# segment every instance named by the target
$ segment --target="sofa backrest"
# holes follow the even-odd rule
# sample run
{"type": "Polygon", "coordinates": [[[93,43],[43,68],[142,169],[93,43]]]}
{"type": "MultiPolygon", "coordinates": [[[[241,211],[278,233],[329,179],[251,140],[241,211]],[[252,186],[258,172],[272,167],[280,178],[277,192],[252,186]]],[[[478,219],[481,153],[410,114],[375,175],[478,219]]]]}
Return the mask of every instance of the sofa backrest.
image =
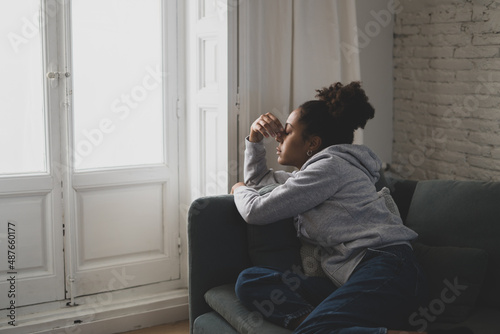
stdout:
{"type": "Polygon", "coordinates": [[[410,180],[390,179],[387,186],[390,189],[392,197],[393,197],[398,207],[403,222],[405,222],[407,217],[412,198],[418,181],[410,180]]]}
{"type": "Polygon", "coordinates": [[[405,221],[406,225],[416,231],[419,235],[418,241],[424,244],[432,246],[445,246],[464,247],[482,249],[488,251],[488,264],[478,303],[489,306],[500,307],[500,182],[461,181],[441,180],[431,180],[429,181],[421,181],[416,184],[405,221]]]}

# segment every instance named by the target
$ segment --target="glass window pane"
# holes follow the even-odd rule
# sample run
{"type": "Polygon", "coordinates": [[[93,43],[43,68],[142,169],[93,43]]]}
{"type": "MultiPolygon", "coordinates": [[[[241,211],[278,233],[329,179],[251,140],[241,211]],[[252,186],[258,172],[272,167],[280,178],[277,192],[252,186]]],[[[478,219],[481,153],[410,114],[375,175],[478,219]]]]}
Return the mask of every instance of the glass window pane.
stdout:
{"type": "Polygon", "coordinates": [[[73,90],[74,133],[73,152],[76,169],[90,169],[164,163],[163,106],[162,31],[161,0],[72,0],[73,90]]]}
{"type": "Polygon", "coordinates": [[[43,81],[42,37],[40,27],[40,0],[26,0],[22,1],[0,1],[0,137],[0,175],[46,172],[46,135],[43,81]]]}

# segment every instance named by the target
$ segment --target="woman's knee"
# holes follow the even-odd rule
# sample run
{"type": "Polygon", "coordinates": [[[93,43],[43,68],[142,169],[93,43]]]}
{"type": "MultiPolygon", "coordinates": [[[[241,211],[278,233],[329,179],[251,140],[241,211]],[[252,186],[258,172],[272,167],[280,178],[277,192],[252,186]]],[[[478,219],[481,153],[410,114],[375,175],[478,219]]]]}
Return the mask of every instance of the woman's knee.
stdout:
{"type": "Polygon", "coordinates": [[[280,272],[271,268],[263,267],[251,267],[242,271],[239,275],[236,282],[235,287],[235,292],[238,298],[243,302],[244,302],[250,299],[254,299],[256,294],[262,289],[263,285],[270,284],[274,281],[279,280],[281,276],[280,272]]]}
{"type": "Polygon", "coordinates": [[[235,292],[237,296],[240,300],[244,301],[244,297],[247,295],[246,290],[248,290],[249,283],[250,281],[249,277],[250,275],[250,270],[253,268],[247,268],[240,273],[237,279],[235,286],[235,292]]]}

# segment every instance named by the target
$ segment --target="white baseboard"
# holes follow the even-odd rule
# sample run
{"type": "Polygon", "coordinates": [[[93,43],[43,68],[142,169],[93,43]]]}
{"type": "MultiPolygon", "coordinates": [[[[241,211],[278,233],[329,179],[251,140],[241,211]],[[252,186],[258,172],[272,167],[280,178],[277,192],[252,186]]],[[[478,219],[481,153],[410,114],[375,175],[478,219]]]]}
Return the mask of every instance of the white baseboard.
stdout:
{"type": "Polygon", "coordinates": [[[113,303],[75,306],[68,308],[24,316],[17,326],[6,326],[7,324],[2,322],[0,326],[2,334],[26,334],[30,333],[37,334],[113,334],[170,323],[182,320],[188,319],[188,289],[179,289],[174,291],[128,300],[118,300],[113,303]]]}

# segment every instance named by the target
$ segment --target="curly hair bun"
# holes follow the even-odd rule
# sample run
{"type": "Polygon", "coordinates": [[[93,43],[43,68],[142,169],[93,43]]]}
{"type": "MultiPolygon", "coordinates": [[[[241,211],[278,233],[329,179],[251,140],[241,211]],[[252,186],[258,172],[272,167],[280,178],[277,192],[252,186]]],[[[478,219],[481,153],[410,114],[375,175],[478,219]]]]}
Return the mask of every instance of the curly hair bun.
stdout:
{"type": "Polygon", "coordinates": [[[338,82],[322,89],[316,90],[318,94],[315,96],[320,100],[325,101],[332,116],[341,124],[354,130],[358,128],[364,128],[368,120],[373,118],[375,111],[372,105],[368,102],[368,98],[359,81],[354,81],[344,86],[342,83],[338,82]]]}

